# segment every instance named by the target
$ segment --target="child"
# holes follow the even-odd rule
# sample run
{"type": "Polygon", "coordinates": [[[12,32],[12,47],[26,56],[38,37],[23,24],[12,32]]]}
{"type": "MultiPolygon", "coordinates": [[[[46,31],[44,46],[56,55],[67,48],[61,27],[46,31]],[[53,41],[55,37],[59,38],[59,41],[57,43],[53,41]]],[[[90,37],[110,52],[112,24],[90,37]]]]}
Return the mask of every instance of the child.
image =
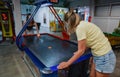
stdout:
{"type": "MultiPolygon", "coordinates": [[[[40,35],[37,23],[32,19],[27,27],[27,29],[25,33],[28,34],[29,33],[33,33],[33,28],[35,25],[37,32],[37,37],[40,37],[40,35]]],[[[26,17],[26,21],[30,18],[31,14],[29,12],[26,17]]]]}
{"type": "Polygon", "coordinates": [[[96,27],[98,26],[94,24],[89,22],[82,21],[78,14],[77,14],[70,10],[70,11],[65,14],[65,18],[64,18],[66,25],[65,25],[66,27],[65,28],[69,34],[76,32],[78,43],[78,49],[74,55],[66,62],[63,62],[59,64],[57,68],[59,69],[63,69],[69,66],[81,56],[85,51],[87,47],[91,48],[91,50],[93,57],[93,64],[92,62],[90,77],[109,77],[110,73],[112,73],[114,70],[116,62],[116,58],[114,53],[108,40],[100,29],[100,28],[96,27]]]}

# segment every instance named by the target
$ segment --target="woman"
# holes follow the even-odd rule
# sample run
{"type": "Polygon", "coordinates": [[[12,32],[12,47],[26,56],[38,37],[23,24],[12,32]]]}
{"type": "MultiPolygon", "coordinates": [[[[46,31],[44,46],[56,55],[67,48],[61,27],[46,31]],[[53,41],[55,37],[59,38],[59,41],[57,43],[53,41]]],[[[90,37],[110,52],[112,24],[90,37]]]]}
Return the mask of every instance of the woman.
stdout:
{"type": "Polygon", "coordinates": [[[116,58],[114,53],[108,40],[104,35],[102,31],[94,24],[89,22],[82,21],[79,16],[79,15],[73,12],[74,11],[70,11],[66,13],[65,16],[64,20],[65,20],[67,32],[70,34],[76,32],[78,43],[78,49],[72,57],[66,62],[61,62],[58,66],[57,68],[59,69],[63,69],[69,66],[81,56],[85,51],[87,47],[91,48],[91,50],[93,57],[93,62],[91,68],[90,77],[109,77],[110,73],[112,73],[114,70],[116,62],[116,58]]]}
{"type": "MultiPolygon", "coordinates": [[[[37,32],[37,37],[40,37],[40,35],[37,23],[32,19],[27,27],[27,29],[25,33],[28,34],[29,33],[30,34],[35,32],[33,32],[33,28],[35,25],[37,32]]],[[[30,18],[31,14],[29,14],[31,13],[27,14],[26,19],[26,21],[30,18]]]]}

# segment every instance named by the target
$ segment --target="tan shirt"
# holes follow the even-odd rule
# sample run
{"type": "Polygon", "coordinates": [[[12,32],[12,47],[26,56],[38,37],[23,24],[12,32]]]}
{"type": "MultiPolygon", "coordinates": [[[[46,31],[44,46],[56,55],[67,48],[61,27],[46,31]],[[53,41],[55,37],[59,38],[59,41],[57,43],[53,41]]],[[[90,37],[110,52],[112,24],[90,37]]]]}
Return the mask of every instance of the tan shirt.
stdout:
{"type": "Polygon", "coordinates": [[[88,48],[89,46],[92,50],[92,54],[95,56],[100,56],[105,54],[111,50],[111,46],[108,40],[100,29],[100,28],[95,25],[95,24],[83,21],[82,20],[78,26],[77,25],[76,32],[78,42],[80,40],[86,39],[86,43],[88,48]]]}

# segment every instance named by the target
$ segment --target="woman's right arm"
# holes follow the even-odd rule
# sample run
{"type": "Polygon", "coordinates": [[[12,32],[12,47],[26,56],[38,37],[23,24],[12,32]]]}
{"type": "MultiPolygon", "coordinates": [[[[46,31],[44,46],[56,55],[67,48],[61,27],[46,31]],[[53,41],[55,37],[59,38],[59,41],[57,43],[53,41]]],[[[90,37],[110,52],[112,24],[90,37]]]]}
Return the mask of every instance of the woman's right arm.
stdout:
{"type": "Polygon", "coordinates": [[[66,68],[76,61],[85,51],[86,49],[86,40],[84,39],[79,41],[78,42],[78,50],[77,50],[75,54],[74,52],[74,55],[66,62],[61,62],[58,66],[57,68],[59,69],[63,69],[66,68]]]}

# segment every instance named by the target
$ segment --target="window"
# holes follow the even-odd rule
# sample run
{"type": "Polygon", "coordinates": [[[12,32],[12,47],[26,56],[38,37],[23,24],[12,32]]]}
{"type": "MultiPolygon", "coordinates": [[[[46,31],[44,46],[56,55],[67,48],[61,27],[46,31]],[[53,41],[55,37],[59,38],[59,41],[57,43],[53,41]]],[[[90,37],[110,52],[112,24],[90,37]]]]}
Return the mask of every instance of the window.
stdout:
{"type": "Polygon", "coordinates": [[[109,6],[96,6],[95,9],[95,16],[97,16],[104,17],[109,16],[109,10],[110,10],[109,6]]]}
{"type": "Polygon", "coordinates": [[[95,1],[94,14],[95,16],[102,17],[120,17],[120,13],[119,15],[120,11],[120,1],[118,0],[106,0],[104,3],[103,0],[93,0],[95,1]]]}

